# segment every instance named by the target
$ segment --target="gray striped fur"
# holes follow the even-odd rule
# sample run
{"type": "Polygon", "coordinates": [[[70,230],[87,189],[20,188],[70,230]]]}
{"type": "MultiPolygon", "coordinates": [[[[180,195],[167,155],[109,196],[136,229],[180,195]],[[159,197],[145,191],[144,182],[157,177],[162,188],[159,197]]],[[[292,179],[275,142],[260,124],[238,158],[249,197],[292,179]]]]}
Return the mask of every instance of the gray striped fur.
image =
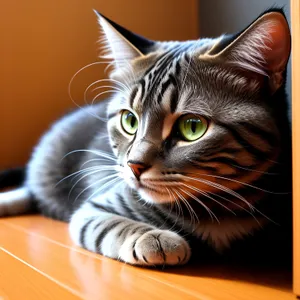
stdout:
{"type": "MultiPolygon", "coordinates": [[[[278,190],[288,187],[281,179],[273,181],[272,173],[287,174],[280,167],[287,156],[290,142],[287,118],[284,111],[285,101],[284,86],[285,66],[273,76],[267,68],[263,52],[272,49],[265,44],[270,37],[273,27],[282,12],[276,10],[264,14],[244,32],[236,37],[222,36],[216,39],[205,39],[183,42],[156,42],[141,40],[101,15],[97,15],[106,37],[106,57],[115,60],[110,81],[118,88],[113,97],[103,102],[77,110],[57,121],[41,139],[36,147],[28,164],[25,184],[20,190],[0,194],[0,215],[17,214],[27,211],[31,200],[23,195],[32,194],[41,212],[48,216],[69,222],[70,235],[76,244],[91,251],[132,264],[152,266],[185,264],[192,254],[188,240],[195,239],[210,244],[216,251],[228,247],[236,239],[244,238],[269,222],[269,204],[263,212],[257,208],[270,199],[268,191],[276,181],[278,190]],[[207,131],[198,141],[186,142],[178,135],[177,122],[179,117],[186,114],[200,115],[210,121],[207,131]],[[124,109],[132,110],[139,118],[139,126],[135,135],[129,135],[121,129],[120,116],[124,109]],[[148,169],[137,179],[128,165],[128,161],[142,162],[148,169]],[[138,40],[140,45],[132,44],[138,40]]],[[[285,65],[289,54],[288,50],[285,59],[285,65]]]]}

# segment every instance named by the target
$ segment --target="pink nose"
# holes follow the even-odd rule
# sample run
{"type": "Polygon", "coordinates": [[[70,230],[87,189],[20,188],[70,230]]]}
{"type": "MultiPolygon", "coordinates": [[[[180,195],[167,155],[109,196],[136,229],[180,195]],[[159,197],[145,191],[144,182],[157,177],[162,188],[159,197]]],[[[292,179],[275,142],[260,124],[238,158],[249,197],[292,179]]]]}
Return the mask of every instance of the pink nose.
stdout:
{"type": "Polygon", "coordinates": [[[135,161],[128,161],[127,163],[128,165],[131,169],[136,178],[139,180],[140,177],[142,173],[151,167],[143,163],[135,161]]]}

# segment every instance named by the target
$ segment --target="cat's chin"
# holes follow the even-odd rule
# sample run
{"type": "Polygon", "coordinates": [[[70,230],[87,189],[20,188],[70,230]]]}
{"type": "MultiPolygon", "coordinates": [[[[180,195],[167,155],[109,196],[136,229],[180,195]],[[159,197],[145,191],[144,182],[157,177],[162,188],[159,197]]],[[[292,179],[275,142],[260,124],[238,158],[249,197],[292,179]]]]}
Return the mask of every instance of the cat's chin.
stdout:
{"type": "Polygon", "coordinates": [[[173,202],[174,200],[169,193],[164,192],[163,190],[151,188],[146,186],[132,178],[133,179],[129,178],[126,180],[125,178],[125,180],[129,186],[137,192],[143,200],[149,203],[166,203],[173,202]]]}
{"type": "Polygon", "coordinates": [[[140,195],[142,199],[149,203],[168,203],[173,201],[173,199],[169,194],[165,193],[161,193],[161,192],[148,189],[148,188],[143,187],[137,189],[138,194],[140,195]]]}

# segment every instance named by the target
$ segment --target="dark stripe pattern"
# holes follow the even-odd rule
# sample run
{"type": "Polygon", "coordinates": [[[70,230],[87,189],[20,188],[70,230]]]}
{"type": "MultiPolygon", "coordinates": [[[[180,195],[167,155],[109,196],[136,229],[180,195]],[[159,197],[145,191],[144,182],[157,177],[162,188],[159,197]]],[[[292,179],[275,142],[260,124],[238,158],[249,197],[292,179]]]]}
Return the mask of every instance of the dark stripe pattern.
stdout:
{"type": "Polygon", "coordinates": [[[95,220],[95,217],[92,217],[89,221],[88,220],[82,228],[81,228],[80,232],[79,236],[80,234],[80,243],[83,248],[86,248],[85,242],[85,238],[86,232],[91,223],[95,220]]]}
{"type": "Polygon", "coordinates": [[[98,226],[102,226],[104,227],[98,236],[95,241],[95,245],[98,252],[101,253],[102,253],[101,249],[101,245],[103,240],[108,233],[122,223],[124,220],[120,219],[122,220],[116,219],[118,220],[110,220],[110,219],[108,220],[102,224],[102,223],[98,226]],[[107,223],[109,224],[104,224],[107,223]]]}

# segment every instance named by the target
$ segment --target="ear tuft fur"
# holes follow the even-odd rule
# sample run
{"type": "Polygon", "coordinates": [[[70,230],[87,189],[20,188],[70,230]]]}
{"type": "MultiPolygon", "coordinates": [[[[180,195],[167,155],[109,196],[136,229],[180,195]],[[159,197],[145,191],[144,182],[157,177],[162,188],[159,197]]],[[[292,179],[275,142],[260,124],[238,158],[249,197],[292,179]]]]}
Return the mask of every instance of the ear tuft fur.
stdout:
{"type": "Polygon", "coordinates": [[[105,59],[110,60],[115,64],[115,68],[120,68],[127,65],[129,61],[143,56],[149,52],[154,44],[154,42],[146,39],[140,36],[133,33],[117,24],[101,14],[95,10],[94,11],[98,19],[98,22],[102,31],[102,35],[103,37],[100,42],[103,44],[101,58],[105,59]]]}
{"type": "MultiPolygon", "coordinates": [[[[283,72],[284,72],[289,58],[291,46],[291,41],[289,27],[286,19],[282,11],[278,10],[273,11],[269,11],[262,15],[248,27],[239,34],[234,36],[233,40],[222,50],[215,54],[211,51],[200,57],[202,59],[217,60],[218,62],[233,66],[254,73],[269,77],[270,85],[271,89],[274,91],[281,86],[283,79],[283,72]]],[[[219,47],[217,44],[212,50],[219,47]]]]}

